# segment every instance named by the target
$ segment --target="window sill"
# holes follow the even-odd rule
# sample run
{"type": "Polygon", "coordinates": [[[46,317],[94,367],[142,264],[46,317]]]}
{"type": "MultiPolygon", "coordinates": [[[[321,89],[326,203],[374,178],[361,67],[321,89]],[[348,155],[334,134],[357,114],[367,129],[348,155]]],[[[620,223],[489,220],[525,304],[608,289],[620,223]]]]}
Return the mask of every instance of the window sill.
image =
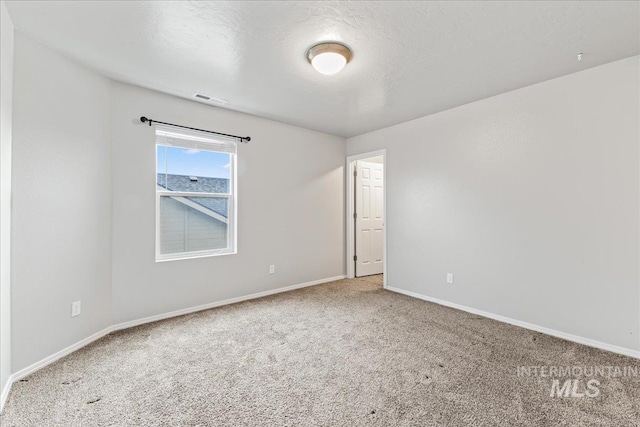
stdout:
{"type": "Polygon", "coordinates": [[[195,252],[172,255],[171,256],[167,255],[160,257],[156,257],[155,263],[184,260],[202,258],[215,257],[229,255],[233,255],[237,254],[237,250],[232,251],[216,252],[195,252]]]}

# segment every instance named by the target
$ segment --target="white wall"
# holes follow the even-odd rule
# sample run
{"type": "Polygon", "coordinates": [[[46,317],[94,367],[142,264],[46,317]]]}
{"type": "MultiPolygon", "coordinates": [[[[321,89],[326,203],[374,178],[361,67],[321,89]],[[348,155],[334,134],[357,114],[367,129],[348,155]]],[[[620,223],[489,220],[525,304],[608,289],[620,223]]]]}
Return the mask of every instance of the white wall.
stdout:
{"type": "Polygon", "coordinates": [[[12,299],[13,373],[107,327],[111,322],[111,81],[65,58],[16,31],[15,51],[13,134],[12,299]],[[82,300],[82,315],[70,318],[71,302],[82,300]]]}
{"type": "Polygon", "coordinates": [[[227,110],[212,107],[129,85],[115,84],[113,111],[114,129],[113,200],[113,319],[117,323],[282,287],[344,274],[344,139],[227,110]],[[142,115],[158,120],[252,137],[251,143],[238,147],[238,254],[231,255],[156,263],[154,250],[155,228],[155,130],[137,119],[142,115]],[[268,275],[269,264],[276,265],[276,274],[268,275]]]}
{"type": "MultiPolygon", "coordinates": [[[[3,0],[0,4],[0,28],[1,32],[0,41],[0,114],[1,118],[0,127],[0,394],[4,391],[11,373],[11,354],[10,271],[10,259],[11,171],[12,119],[13,65],[14,43],[14,27],[3,0]]],[[[0,411],[4,401],[4,393],[0,399],[0,411]]]]}
{"type": "Polygon", "coordinates": [[[639,124],[639,59],[633,57],[349,139],[346,146],[349,155],[387,148],[388,285],[416,293],[633,350],[640,350],[639,219],[639,124]],[[455,273],[455,285],[445,285],[447,272],[455,273]]]}

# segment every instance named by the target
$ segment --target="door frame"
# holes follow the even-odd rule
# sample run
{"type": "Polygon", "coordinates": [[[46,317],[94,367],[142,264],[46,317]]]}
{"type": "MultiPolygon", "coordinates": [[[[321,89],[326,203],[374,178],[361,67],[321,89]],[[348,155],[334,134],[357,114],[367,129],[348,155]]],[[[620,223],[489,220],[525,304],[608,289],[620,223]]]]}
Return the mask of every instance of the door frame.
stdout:
{"type": "Polygon", "coordinates": [[[387,186],[386,149],[373,151],[349,156],[346,157],[346,169],[347,174],[346,179],[346,220],[346,266],[347,278],[355,278],[355,265],[353,259],[355,252],[355,228],[353,215],[354,211],[355,198],[354,189],[354,178],[353,174],[355,161],[362,160],[372,157],[382,156],[383,172],[383,287],[387,289],[387,202],[387,186]]]}

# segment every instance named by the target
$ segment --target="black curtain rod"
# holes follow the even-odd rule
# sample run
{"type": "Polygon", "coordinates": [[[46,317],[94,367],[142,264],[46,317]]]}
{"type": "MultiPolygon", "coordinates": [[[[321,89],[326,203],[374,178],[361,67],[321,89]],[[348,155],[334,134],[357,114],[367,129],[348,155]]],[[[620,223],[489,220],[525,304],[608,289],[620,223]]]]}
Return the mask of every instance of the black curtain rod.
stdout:
{"type": "Polygon", "coordinates": [[[229,137],[236,138],[240,140],[240,142],[246,143],[252,140],[249,136],[244,137],[217,132],[190,127],[169,123],[158,121],[142,116],[139,120],[143,123],[148,122],[150,127],[154,123],[158,123],[167,125],[177,127],[193,130],[229,137]]]}

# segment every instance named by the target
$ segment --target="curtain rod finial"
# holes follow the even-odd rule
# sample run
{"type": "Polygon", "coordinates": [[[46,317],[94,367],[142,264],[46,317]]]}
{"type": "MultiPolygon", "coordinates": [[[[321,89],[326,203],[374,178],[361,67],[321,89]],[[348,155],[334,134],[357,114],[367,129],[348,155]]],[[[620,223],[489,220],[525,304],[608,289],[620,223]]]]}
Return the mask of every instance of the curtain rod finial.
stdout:
{"type": "Polygon", "coordinates": [[[140,119],[141,122],[144,123],[149,122],[149,126],[151,126],[152,122],[151,124],[152,121],[144,116],[141,116],[140,119]]]}

